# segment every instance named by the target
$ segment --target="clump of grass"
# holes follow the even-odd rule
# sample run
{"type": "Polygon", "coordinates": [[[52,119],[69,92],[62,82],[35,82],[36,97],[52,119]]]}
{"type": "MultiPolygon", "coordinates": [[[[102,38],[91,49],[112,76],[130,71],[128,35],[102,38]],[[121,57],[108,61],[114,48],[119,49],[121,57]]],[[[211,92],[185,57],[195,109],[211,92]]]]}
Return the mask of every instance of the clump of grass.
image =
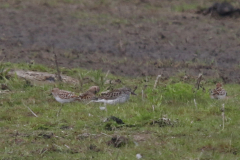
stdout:
{"type": "Polygon", "coordinates": [[[92,81],[97,85],[100,87],[102,87],[104,84],[105,80],[104,73],[103,75],[102,70],[97,70],[93,71],[90,75],[92,76],[92,81]]]}
{"type": "Polygon", "coordinates": [[[201,91],[197,91],[194,93],[192,89],[193,87],[194,86],[181,82],[173,84],[171,84],[166,85],[166,87],[161,91],[163,91],[162,94],[164,98],[164,99],[169,100],[173,100],[177,102],[185,102],[190,101],[196,98],[200,99],[204,99],[207,98],[208,95],[205,93],[201,91]]]}
{"type": "Polygon", "coordinates": [[[147,96],[148,101],[150,102],[152,107],[153,111],[155,111],[155,109],[160,108],[161,104],[162,104],[162,100],[163,96],[162,95],[161,90],[157,89],[157,90],[151,88],[147,88],[145,93],[147,96]]]}
{"type": "Polygon", "coordinates": [[[7,78],[8,74],[11,69],[12,68],[8,68],[3,62],[0,62],[0,79],[7,80],[7,78]]]}
{"type": "Polygon", "coordinates": [[[178,12],[183,12],[191,10],[195,10],[200,6],[197,4],[193,4],[185,3],[181,5],[174,6],[172,10],[178,12]]]}

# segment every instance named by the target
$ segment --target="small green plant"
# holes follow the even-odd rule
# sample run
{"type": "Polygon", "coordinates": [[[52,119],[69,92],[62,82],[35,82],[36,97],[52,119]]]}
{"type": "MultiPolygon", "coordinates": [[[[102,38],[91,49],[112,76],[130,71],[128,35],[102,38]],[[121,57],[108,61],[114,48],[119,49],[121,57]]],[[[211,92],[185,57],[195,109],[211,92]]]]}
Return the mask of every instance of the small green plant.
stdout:
{"type": "Polygon", "coordinates": [[[151,103],[153,111],[155,111],[155,107],[157,109],[158,107],[159,109],[162,103],[162,96],[160,90],[158,89],[147,88],[146,90],[146,94],[149,102],[151,103]]]}
{"type": "Polygon", "coordinates": [[[4,64],[5,63],[0,62],[0,79],[8,80],[7,79],[8,72],[12,69],[6,67],[4,64]]]}
{"type": "Polygon", "coordinates": [[[78,77],[80,88],[82,89],[84,83],[84,79],[89,72],[83,73],[85,72],[78,72],[78,77]]]}
{"type": "Polygon", "coordinates": [[[102,70],[95,70],[92,74],[92,81],[97,85],[101,87],[104,85],[105,80],[104,76],[102,72],[102,70]]]}
{"type": "Polygon", "coordinates": [[[173,10],[177,12],[182,12],[196,9],[200,6],[197,4],[188,4],[186,3],[181,5],[175,6],[174,5],[173,10]]]}
{"type": "Polygon", "coordinates": [[[176,102],[185,102],[193,100],[195,97],[199,98],[203,98],[204,100],[204,96],[206,99],[206,93],[201,92],[203,91],[198,91],[194,93],[193,94],[192,85],[191,85],[184,83],[180,82],[178,83],[172,84],[168,84],[163,90],[163,95],[164,99],[168,100],[172,100],[176,102]]]}

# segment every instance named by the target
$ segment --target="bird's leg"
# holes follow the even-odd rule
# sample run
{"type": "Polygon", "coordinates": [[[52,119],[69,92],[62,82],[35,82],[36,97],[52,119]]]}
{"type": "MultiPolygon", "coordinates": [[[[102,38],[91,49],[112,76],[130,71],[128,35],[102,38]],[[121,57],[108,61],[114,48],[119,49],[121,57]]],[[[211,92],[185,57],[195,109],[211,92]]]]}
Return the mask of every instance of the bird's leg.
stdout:
{"type": "Polygon", "coordinates": [[[106,111],[107,113],[107,107],[105,102],[104,105],[106,111]]]}
{"type": "Polygon", "coordinates": [[[57,118],[60,114],[61,110],[63,106],[63,104],[61,104],[61,106],[58,112],[57,113],[57,118]]]}
{"type": "Polygon", "coordinates": [[[92,100],[85,105],[87,105],[93,102],[92,100]]]}

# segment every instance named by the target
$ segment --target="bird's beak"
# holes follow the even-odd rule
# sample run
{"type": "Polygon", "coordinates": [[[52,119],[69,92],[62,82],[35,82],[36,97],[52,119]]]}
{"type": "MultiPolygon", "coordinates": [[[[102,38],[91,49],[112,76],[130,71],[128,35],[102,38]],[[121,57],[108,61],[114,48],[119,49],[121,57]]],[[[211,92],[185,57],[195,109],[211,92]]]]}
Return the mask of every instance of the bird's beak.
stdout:
{"type": "Polygon", "coordinates": [[[131,95],[138,95],[133,92],[131,92],[131,95]]]}

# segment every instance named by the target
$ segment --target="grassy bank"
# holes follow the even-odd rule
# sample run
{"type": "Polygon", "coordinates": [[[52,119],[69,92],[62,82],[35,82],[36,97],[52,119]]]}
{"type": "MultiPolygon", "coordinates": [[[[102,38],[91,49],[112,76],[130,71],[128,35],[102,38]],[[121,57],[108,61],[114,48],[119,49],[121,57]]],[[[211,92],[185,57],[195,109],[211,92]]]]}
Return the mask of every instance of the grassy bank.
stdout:
{"type": "MultiPolygon", "coordinates": [[[[200,90],[193,93],[195,81],[183,82],[176,77],[168,80],[160,80],[155,90],[153,89],[154,83],[156,77],[150,77],[131,79],[127,77],[116,77],[99,71],[90,71],[79,69],[69,69],[61,68],[62,73],[81,79],[88,78],[93,81],[88,83],[83,83],[83,86],[77,85],[58,83],[41,84],[21,79],[14,75],[0,80],[1,84],[6,84],[10,91],[5,93],[1,89],[0,100],[0,141],[1,145],[0,147],[1,159],[96,159],[136,159],[136,154],[141,154],[144,159],[237,159],[240,149],[240,145],[238,141],[239,131],[239,99],[237,95],[240,89],[238,85],[232,83],[223,87],[228,91],[229,99],[220,101],[210,99],[207,92],[200,90]],[[99,85],[102,91],[106,90],[111,84],[104,84],[106,79],[118,79],[122,80],[122,84],[113,85],[114,88],[125,86],[138,86],[136,93],[139,95],[131,97],[128,103],[113,106],[107,105],[107,112],[98,108],[103,105],[91,103],[88,105],[76,102],[72,103],[64,104],[60,117],[55,116],[61,105],[50,95],[51,89],[55,86],[60,88],[78,93],[82,92],[92,85],[99,85]],[[126,144],[118,148],[106,144],[114,135],[123,136],[129,139],[126,144]],[[108,116],[115,116],[121,119],[126,124],[118,124],[114,121],[104,121],[108,116]],[[225,123],[223,129],[223,122],[221,109],[223,104],[225,105],[225,123]],[[33,115],[28,108],[30,108],[37,116],[33,115]],[[168,118],[167,122],[161,118],[168,118]],[[142,89],[144,94],[142,98],[142,89]]],[[[4,68],[14,68],[39,71],[46,71],[51,73],[55,73],[55,69],[39,65],[17,64],[4,63],[4,68]]],[[[205,80],[204,85],[205,89],[214,88],[214,84],[205,80]]]]}

